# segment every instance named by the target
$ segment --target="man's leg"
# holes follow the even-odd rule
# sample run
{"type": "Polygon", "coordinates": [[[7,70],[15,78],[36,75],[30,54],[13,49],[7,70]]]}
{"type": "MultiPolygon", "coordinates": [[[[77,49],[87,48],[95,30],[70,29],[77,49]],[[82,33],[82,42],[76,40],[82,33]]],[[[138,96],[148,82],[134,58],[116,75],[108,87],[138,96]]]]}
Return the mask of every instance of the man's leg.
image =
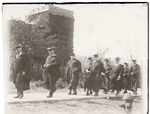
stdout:
{"type": "MultiPolygon", "coordinates": [[[[70,83],[68,89],[69,89],[69,92],[68,95],[71,95],[72,94],[71,92],[72,92],[72,89],[73,91],[75,90],[75,87],[74,87],[75,86],[75,78],[73,76],[72,79],[70,80],[70,83]]],[[[74,94],[74,93],[73,94],[74,94]]]]}
{"type": "Polygon", "coordinates": [[[125,78],[123,83],[124,87],[124,92],[122,93],[127,93],[127,88],[128,86],[127,79],[125,78]]]}
{"type": "Polygon", "coordinates": [[[50,88],[49,95],[47,97],[47,98],[51,98],[53,96],[52,87],[52,78],[49,74],[48,77],[47,77],[49,81],[49,88],[50,86],[49,90],[50,88]]]}
{"type": "Polygon", "coordinates": [[[96,81],[95,86],[95,96],[98,96],[99,89],[100,85],[99,86],[100,82],[99,84],[100,80],[98,78],[94,81],[96,81]]]}
{"type": "Polygon", "coordinates": [[[77,90],[77,85],[74,84],[73,87],[73,92],[74,90],[73,95],[77,95],[77,93],[76,88],[77,90]]]}
{"type": "Polygon", "coordinates": [[[69,89],[69,91],[68,95],[71,95],[72,93],[72,89],[69,89]]]}
{"type": "Polygon", "coordinates": [[[137,80],[135,80],[133,88],[134,94],[137,94],[137,82],[138,84],[137,80]]]}
{"type": "Polygon", "coordinates": [[[44,82],[43,82],[47,89],[50,89],[49,82],[49,74],[48,74],[46,69],[44,69],[43,76],[44,82]]]}
{"type": "Polygon", "coordinates": [[[77,76],[74,78],[73,85],[73,91],[74,91],[73,95],[77,95],[77,89],[79,78],[79,76],[77,76]]]}
{"type": "Polygon", "coordinates": [[[18,87],[17,90],[17,96],[13,97],[16,98],[17,98],[21,95],[20,94],[18,90],[18,87]]]}
{"type": "Polygon", "coordinates": [[[20,93],[19,99],[23,98],[23,85],[21,83],[18,89],[19,95],[20,93]]]}
{"type": "Polygon", "coordinates": [[[20,100],[23,96],[23,77],[21,75],[17,75],[16,82],[17,93],[18,95],[14,98],[20,98],[20,100]]]}
{"type": "Polygon", "coordinates": [[[89,95],[89,88],[87,88],[87,92],[86,95],[89,95]]]}
{"type": "Polygon", "coordinates": [[[55,77],[49,76],[50,86],[50,92],[48,97],[52,97],[54,92],[56,91],[56,85],[55,87],[56,81],[57,81],[55,77]]]}
{"type": "Polygon", "coordinates": [[[117,80],[115,85],[116,91],[115,95],[118,96],[119,93],[121,89],[121,83],[123,83],[119,80],[117,80]]]}

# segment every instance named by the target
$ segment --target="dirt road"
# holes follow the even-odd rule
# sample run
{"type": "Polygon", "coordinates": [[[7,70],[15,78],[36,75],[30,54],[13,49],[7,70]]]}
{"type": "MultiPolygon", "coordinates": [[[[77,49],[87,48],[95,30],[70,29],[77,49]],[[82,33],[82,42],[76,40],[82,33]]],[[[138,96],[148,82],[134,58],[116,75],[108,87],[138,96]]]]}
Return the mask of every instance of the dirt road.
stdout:
{"type": "MultiPolygon", "coordinates": [[[[92,95],[90,97],[86,97],[85,93],[84,93],[83,89],[78,89],[78,95],[76,96],[70,96],[73,98],[77,98],[75,99],[70,99],[67,95],[68,90],[67,89],[63,89],[57,90],[52,99],[57,99],[55,100],[47,100],[43,101],[42,99],[47,99],[46,96],[47,94],[48,96],[48,91],[45,89],[41,88],[38,88],[34,89],[30,89],[30,90],[25,92],[25,97],[21,100],[39,99],[35,102],[36,101],[32,100],[28,102],[20,102],[10,103],[5,105],[5,114],[124,114],[124,109],[119,106],[119,105],[123,103],[122,98],[123,97],[110,97],[110,99],[107,99],[107,97],[97,97],[97,98],[92,95]],[[69,98],[68,100],[66,99],[65,98],[65,97],[69,98]],[[62,100],[58,98],[62,98],[64,100],[62,100]],[[79,98],[79,97],[83,97],[84,98],[79,98]]],[[[134,99],[133,106],[133,114],[143,114],[142,107],[143,106],[141,97],[137,97],[134,99]]],[[[11,89],[11,93],[9,95],[10,100],[14,99],[13,96],[15,95],[16,91],[15,89],[11,89]]],[[[104,96],[106,95],[102,95],[102,91],[100,91],[99,96],[104,96]]],[[[108,95],[111,95],[113,93],[108,93],[108,95]]]]}
{"type": "MultiPolygon", "coordinates": [[[[6,108],[5,112],[6,110],[5,114],[113,114],[124,114],[124,110],[120,107],[118,105],[122,103],[122,99],[118,98],[112,99],[106,99],[102,98],[104,99],[90,99],[78,100],[62,101],[58,101],[40,102],[31,102],[25,103],[9,104],[4,108],[6,108]]],[[[133,112],[136,114],[143,114],[142,111],[142,107],[141,109],[142,103],[140,98],[136,98],[134,101],[133,106],[133,112]]]]}

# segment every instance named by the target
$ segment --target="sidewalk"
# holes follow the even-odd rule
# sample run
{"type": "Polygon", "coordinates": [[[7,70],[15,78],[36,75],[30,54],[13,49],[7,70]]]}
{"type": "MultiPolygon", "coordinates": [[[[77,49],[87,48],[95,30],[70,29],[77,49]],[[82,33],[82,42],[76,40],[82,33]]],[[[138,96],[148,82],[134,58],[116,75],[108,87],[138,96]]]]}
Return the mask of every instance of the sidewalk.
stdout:
{"type": "MultiPolygon", "coordinates": [[[[20,103],[25,102],[23,103],[32,102],[55,102],[65,100],[74,100],[89,99],[101,99],[99,98],[107,99],[114,98],[119,98],[121,99],[123,95],[123,93],[122,92],[118,94],[118,96],[116,97],[114,93],[110,93],[110,92],[106,95],[102,93],[102,89],[101,91],[100,89],[99,96],[94,97],[96,96],[93,95],[86,96],[85,94],[87,94],[82,90],[84,89],[78,89],[78,94],[76,95],[67,95],[68,92],[67,89],[59,89],[61,90],[57,90],[54,94],[52,98],[47,98],[49,92],[45,90],[40,92],[39,90],[34,90],[34,91],[33,93],[31,89],[30,91],[32,92],[26,92],[24,93],[24,97],[21,99],[15,98],[13,97],[17,95],[13,93],[14,94],[9,94],[5,96],[5,99],[6,103],[12,103],[10,104],[20,103]]],[[[142,91],[138,90],[138,95],[136,96],[141,96],[141,92],[142,91]]]]}

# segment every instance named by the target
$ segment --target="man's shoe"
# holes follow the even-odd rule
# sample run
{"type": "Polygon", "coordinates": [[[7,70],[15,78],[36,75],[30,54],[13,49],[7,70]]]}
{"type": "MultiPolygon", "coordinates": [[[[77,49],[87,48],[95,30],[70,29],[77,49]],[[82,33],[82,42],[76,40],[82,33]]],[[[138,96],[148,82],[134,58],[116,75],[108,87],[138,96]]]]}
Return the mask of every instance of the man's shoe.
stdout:
{"type": "Polygon", "coordinates": [[[117,91],[116,91],[115,94],[117,97],[119,92],[117,91]]]}
{"type": "Polygon", "coordinates": [[[23,95],[21,95],[20,94],[19,99],[22,99],[23,97],[23,95]]]}
{"type": "Polygon", "coordinates": [[[87,96],[91,94],[87,93],[86,93],[87,96]]]}
{"type": "Polygon", "coordinates": [[[73,95],[77,95],[77,94],[76,90],[73,94],[73,95]]]}
{"type": "Polygon", "coordinates": [[[71,95],[71,92],[69,92],[68,95],[71,95]]]}
{"type": "Polygon", "coordinates": [[[50,91],[49,96],[46,97],[49,98],[53,97],[53,92],[51,92],[50,91]]]}
{"type": "Polygon", "coordinates": [[[98,96],[98,92],[95,92],[94,96],[98,96]]]}
{"type": "Polygon", "coordinates": [[[132,94],[137,95],[137,92],[136,91],[132,94]]]}
{"type": "Polygon", "coordinates": [[[120,104],[119,106],[123,108],[125,108],[125,104],[120,104]]]}
{"type": "Polygon", "coordinates": [[[126,89],[123,93],[125,93],[123,94],[127,93],[127,91],[126,89]]]}
{"type": "Polygon", "coordinates": [[[107,94],[107,91],[104,91],[103,94],[107,94]]]}
{"type": "Polygon", "coordinates": [[[110,90],[111,93],[115,92],[113,91],[115,90],[110,90]]]}
{"type": "Polygon", "coordinates": [[[50,95],[48,96],[46,97],[48,98],[52,98],[52,96],[50,95]]]}
{"type": "Polygon", "coordinates": [[[21,95],[19,93],[18,95],[13,98],[17,98],[21,95]]]}
{"type": "Polygon", "coordinates": [[[92,91],[90,91],[90,94],[92,94],[92,91]]]}

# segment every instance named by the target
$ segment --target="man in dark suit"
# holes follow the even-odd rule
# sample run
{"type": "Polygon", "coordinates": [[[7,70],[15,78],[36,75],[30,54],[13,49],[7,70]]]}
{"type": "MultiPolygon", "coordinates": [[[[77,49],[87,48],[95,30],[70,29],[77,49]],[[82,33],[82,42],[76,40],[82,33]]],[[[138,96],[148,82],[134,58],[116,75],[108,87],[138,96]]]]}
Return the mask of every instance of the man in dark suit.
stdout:
{"type": "Polygon", "coordinates": [[[105,75],[101,78],[103,78],[103,81],[102,82],[104,86],[103,85],[104,93],[104,94],[108,94],[107,93],[109,89],[110,83],[110,73],[112,69],[112,68],[110,64],[109,59],[105,58],[104,60],[105,62],[104,66],[105,70],[105,75]]]}
{"type": "Polygon", "coordinates": [[[115,59],[115,64],[112,68],[111,73],[111,82],[110,87],[113,91],[116,90],[115,92],[117,93],[115,93],[117,97],[118,94],[120,90],[121,91],[123,84],[122,80],[123,70],[123,66],[124,65],[120,64],[120,59],[121,58],[117,57],[115,59]]]}
{"type": "Polygon", "coordinates": [[[55,53],[55,47],[51,47],[53,48],[47,48],[48,52],[49,52],[49,56],[48,56],[44,65],[44,73],[43,71],[44,75],[44,83],[47,87],[47,89],[50,89],[49,96],[48,94],[47,98],[51,98],[52,97],[54,92],[55,92],[56,88],[55,83],[56,85],[57,80],[61,77],[61,75],[58,62],[57,57],[57,55],[55,53]]]}
{"type": "Polygon", "coordinates": [[[74,91],[73,94],[73,95],[77,95],[77,91],[76,91],[79,79],[79,73],[81,73],[81,62],[75,58],[75,54],[73,53],[71,53],[70,56],[71,60],[69,61],[66,69],[66,73],[67,83],[69,84],[69,88],[68,89],[70,90],[68,94],[69,95],[71,95],[72,89],[74,91]]]}
{"type": "Polygon", "coordinates": [[[91,72],[93,61],[91,57],[89,57],[88,60],[88,64],[85,70],[85,75],[84,88],[85,92],[87,88],[87,92],[86,95],[88,95],[92,94],[92,90],[93,86],[92,88],[92,83],[91,76],[92,78],[91,73],[91,72]],[[90,90],[90,94],[89,92],[90,90]]]}
{"type": "Polygon", "coordinates": [[[16,98],[20,98],[20,100],[23,96],[23,91],[28,90],[29,90],[30,86],[29,87],[30,75],[30,65],[28,56],[24,53],[22,51],[22,46],[20,45],[19,44],[16,48],[16,53],[17,53],[15,57],[15,60],[13,70],[13,82],[15,85],[17,89],[17,96],[13,97],[16,98]]]}
{"type": "Polygon", "coordinates": [[[126,63],[124,63],[123,74],[123,85],[124,93],[127,93],[127,90],[129,90],[130,79],[129,74],[130,76],[130,70],[129,72],[128,64],[126,63]]]}
{"type": "Polygon", "coordinates": [[[95,92],[95,96],[98,96],[99,89],[102,88],[102,75],[105,75],[105,70],[103,64],[98,58],[98,54],[96,54],[94,55],[95,63],[94,61],[93,66],[91,72],[92,77],[93,91],[95,92]]]}
{"type": "Polygon", "coordinates": [[[141,79],[140,81],[141,77],[140,76],[140,67],[136,62],[136,60],[132,60],[132,66],[130,70],[130,74],[131,86],[131,90],[135,93],[133,94],[137,94],[137,88],[140,87],[141,82],[140,84],[141,79]]]}

